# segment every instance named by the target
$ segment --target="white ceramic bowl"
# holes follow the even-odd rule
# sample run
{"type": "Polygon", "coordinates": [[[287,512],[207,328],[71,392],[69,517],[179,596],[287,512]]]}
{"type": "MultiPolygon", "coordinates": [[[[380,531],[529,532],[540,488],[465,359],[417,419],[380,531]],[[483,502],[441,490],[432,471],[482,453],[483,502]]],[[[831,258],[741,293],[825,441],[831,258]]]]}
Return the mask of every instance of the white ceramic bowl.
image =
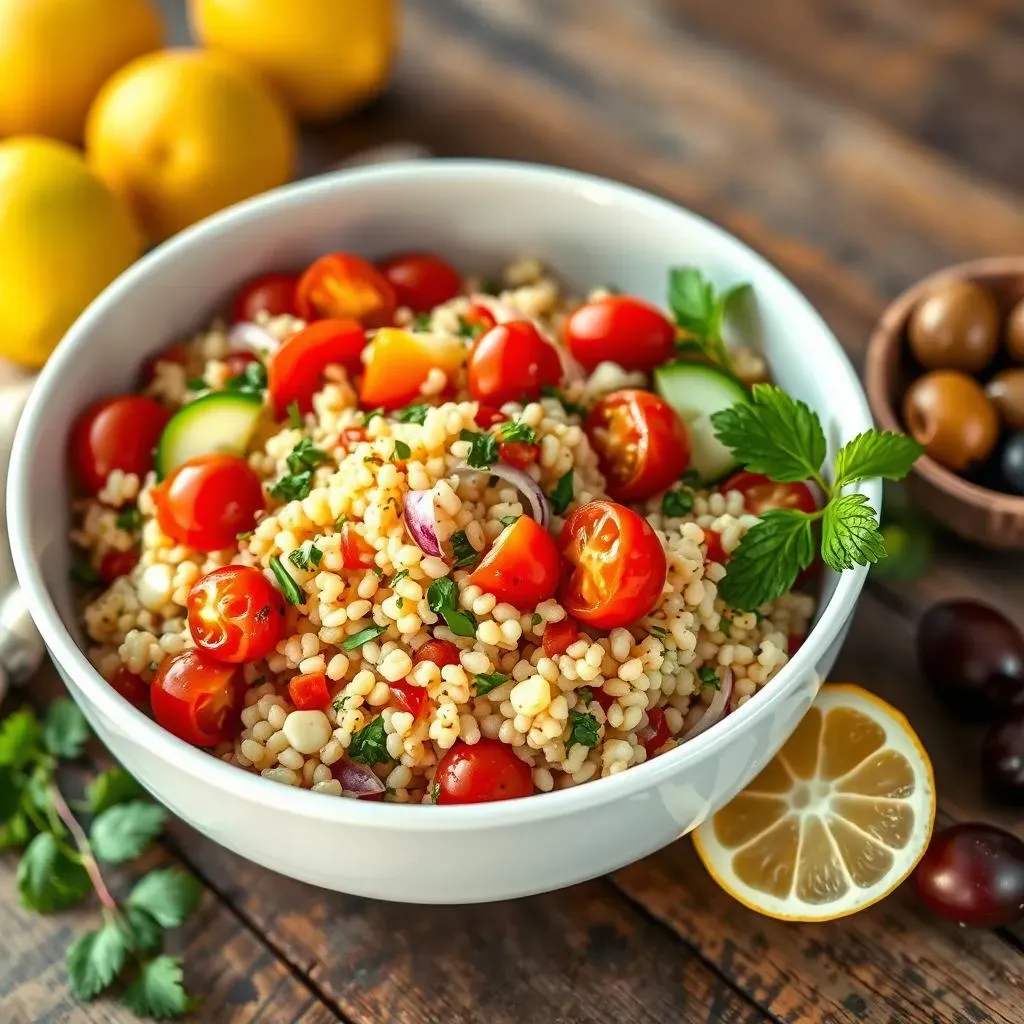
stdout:
{"type": "MultiPolygon", "coordinates": [[[[571,789],[514,801],[451,807],[393,805],[331,798],[282,786],[225,764],[173,737],[120,698],[93,669],[82,652],[68,572],[70,561],[66,439],[75,416],[89,401],[132,388],[141,362],[156,350],[202,326],[244,280],[261,271],[305,262],[338,248],[375,256],[410,247],[437,250],[464,268],[496,269],[518,254],[537,254],[578,289],[607,282],[664,304],[669,266],[697,264],[720,285],[751,281],[757,298],[764,348],[778,383],[819,412],[832,448],[872,424],[859,382],[833,335],[803,297],[780,273],[729,234],[675,205],[621,185],[571,172],[527,165],[469,161],[423,161],[335,174],[278,190],[208,220],[159,247],[114,282],[75,323],[39,378],[20,426],[10,474],[9,517],[16,568],[33,616],[68,688],[107,747],[164,805],[210,838],[252,861],[298,879],[338,891],[398,901],[433,903],[478,902],[554,889],[611,871],[654,851],[694,828],[747,784],[797,726],[835,658],[865,578],[861,570],[827,582],[817,623],[793,661],[757,696],[721,723],[684,746],[621,774],[571,789]]],[[[881,490],[870,484],[863,489],[877,506],[881,490]]]]}

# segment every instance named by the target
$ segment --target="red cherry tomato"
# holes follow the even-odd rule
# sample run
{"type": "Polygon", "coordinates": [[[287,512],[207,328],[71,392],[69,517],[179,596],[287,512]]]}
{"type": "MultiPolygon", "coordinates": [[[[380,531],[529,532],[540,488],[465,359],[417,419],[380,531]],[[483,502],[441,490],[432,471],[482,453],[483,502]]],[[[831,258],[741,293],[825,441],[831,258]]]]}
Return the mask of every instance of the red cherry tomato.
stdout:
{"type": "Polygon", "coordinates": [[[440,804],[459,804],[495,801],[532,795],[534,791],[531,769],[516,756],[511,747],[497,740],[483,739],[472,746],[460,740],[455,743],[439,762],[434,777],[436,802],[440,804]]]}
{"type": "Polygon", "coordinates": [[[311,412],[313,395],[323,387],[325,369],[332,364],[343,366],[351,378],[362,371],[360,355],[366,344],[364,330],[353,320],[324,319],[309,325],[288,339],[271,357],[267,365],[268,390],[277,418],[283,418],[291,402],[296,402],[302,414],[311,412]]]}
{"type": "Polygon", "coordinates": [[[558,549],[553,538],[545,529],[528,516],[522,516],[501,533],[483,559],[468,577],[470,583],[519,608],[529,608],[554,596],[558,583],[561,568],[558,549]]]}
{"type": "Polygon", "coordinates": [[[110,585],[118,578],[128,575],[138,563],[139,554],[136,550],[124,551],[126,552],[112,550],[106,553],[100,563],[99,573],[104,582],[110,585]]]}
{"type": "Polygon", "coordinates": [[[509,418],[496,407],[480,404],[474,418],[477,425],[482,428],[486,429],[492,426],[506,421],[509,418]]]}
{"type": "Polygon", "coordinates": [[[788,508],[813,513],[817,511],[817,504],[813,492],[806,482],[777,483],[762,475],[743,470],[735,474],[722,483],[720,489],[723,494],[733,490],[738,491],[745,497],[745,511],[753,515],[760,515],[768,510],[788,508]]]}
{"type": "Polygon", "coordinates": [[[257,513],[265,507],[260,479],[242,458],[227,454],[212,454],[194,458],[179,466],[155,492],[156,516],[160,528],[166,535],[179,543],[200,551],[216,551],[235,545],[238,534],[251,530],[255,525],[257,513]]]}
{"type": "Polygon", "coordinates": [[[579,630],[575,621],[570,616],[557,622],[546,624],[543,636],[543,648],[546,655],[551,658],[565,654],[567,650],[579,637],[579,630]]]}
{"type": "Polygon", "coordinates": [[[801,635],[791,635],[788,637],[787,652],[790,658],[794,656],[804,644],[806,637],[801,635]]]}
{"type": "Polygon", "coordinates": [[[564,338],[573,356],[589,372],[602,362],[611,361],[628,370],[650,370],[668,360],[674,351],[677,328],[665,315],[651,305],[635,297],[611,295],[585,304],[574,311],[565,321],[564,338]]]}
{"type": "Polygon", "coordinates": [[[396,305],[395,291],[383,274],[369,262],[353,254],[333,253],[319,258],[302,274],[296,288],[296,302],[300,317],[308,321],[326,318],[357,321],[367,328],[377,328],[391,323],[396,305]]]}
{"type": "Polygon", "coordinates": [[[285,603],[280,593],[257,568],[241,565],[230,565],[215,569],[199,579],[192,587],[187,598],[188,624],[196,645],[214,659],[231,663],[246,663],[266,657],[283,637],[285,622],[285,603]]]}
{"type": "Polygon", "coordinates": [[[556,351],[530,322],[512,321],[494,327],[481,336],[470,353],[468,364],[468,381],[471,394],[476,400],[493,405],[539,398],[543,387],[557,385],[561,377],[561,364],[556,351]]]}
{"type": "Polygon", "coordinates": [[[296,300],[296,288],[299,280],[297,275],[285,273],[268,273],[254,278],[247,282],[237,294],[233,302],[231,318],[233,322],[255,321],[259,313],[264,312],[273,317],[284,315],[299,316],[296,300]]]}
{"type": "Polygon", "coordinates": [[[471,328],[478,337],[492,328],[497,324],[496,318],[488,308],[481,304],[471,304],[463,317],[467,326],[471,328]]]}
{"type": "Polygon", "coordinates": [[[561,586],[560,599],[564,608],[577,619],[601,629],[630,626],[654,609],[661,595],[667,576],[667,561],[661,542],[647,520],[627,507],[600,499],[576,508],[565,522],[559,541],[563,556],[573,568],[561,586]]]}
{"type": "Polygon", "coordinates": [[[439,639],[430,639],[418,649],[413,659],[415,665],[425,661],[431,661],[440,668],[446,665],[460,665],[460,653],[458,647],[450,641],[439,639]]]}
{"type": "Polygon", "coordinates": [[[429,697],[425,688],[403,680],[388,683],[396,704],[403,710],[418,718],[427,710],[429,703],[429,697]]]}
{"type": "Polygon", "coordinates": [[[323,710],[330,702],[330,695],[327,685],[325,672],[314,672],[295,676],[288,684],[289,696],[294,707],[299,710],[323,710]]]}
{"type": "Polygon", "coordinates": [[[368,569],[373,567],[374,563],[375,549],[362,537],[351,522],[344,522],[341,528],[341,549],[344,569],[368,569]]]}
{"type": "Polygon", "coordinates": [[[725,565],[729,560],[729,556],[725,553],[722,543],[720,534],[709,529],[704,531],[704,537],[707,548],[705,559],[706,562],[714,562],[725,565]]]}
{"type": "Polygon", "coordinates": [[[659,707],[648,709],[648,727],[639,735],[649,759],[670,739],[670,734],[663,709],[659,707]]]}
{"type": "Polygon", "coordinates": [[[235,377],[243,373],[248,365],[258,361],[256,356],[252,353],[247,351],[235,351],[227,354],[224,361],[229,375],[235,377]]]}
{"type": "Polygon", "coordinates": [[[643,501],[664,490],[680,477],[689,464],[691,447],[688,429],[675,411],[659,396],[639,389],[625,389],[608,394],[598,401],[586,419],[585,430],[592,446],[598,454],[602,470],[607,478],[609,493],[618,500],[633,502],[643,501]]]}
{"type": "Polygon", "coordinates": [[[246,686],[242,671],[238,666],[216,661],[193,649],[163,660],[150,687],[150,701],[153,715],[158,724],[179,738],[196,746],[210,747],[230,739],[241,729],[240,715],[243,705],[246,686]]]}
{"type": "Polygon", "coordinates": [[[110,681],[110,686],[127,701],[136,707],[142,709],[148,706],[150,687],[139,675],[131,672],[126,667],[119,667],[110,681]]]}
{"type": "Polygon", "coordinates": [[[457,296],[461,289],[461,278],[457,271],[449,264],[437,256],[429,253],[401,253],[393,256],[381,263],[379,269],[393,289],[398,305],[410,307],[414,312],[427,312],[457,296]]]}
{"type": "Polygon", "coordinates": [[[498,449],[499,457],[502,462],[517,468],[524,469],[538,460],[540,452],[540,445],[523,442],[499,442],[498,449]]]}
{"type": "Polygon", "coordinates": [[[116,469],[142,477],[153,468],[153,452],[162,432],[170,417],[170,412],[152,399],[137,394],[100,401],[89,407],[78,419],[72,429],[70,439],[70,454],[75,475],[84,488],[94,495],[102,490],[110,473],[116,469]]]}

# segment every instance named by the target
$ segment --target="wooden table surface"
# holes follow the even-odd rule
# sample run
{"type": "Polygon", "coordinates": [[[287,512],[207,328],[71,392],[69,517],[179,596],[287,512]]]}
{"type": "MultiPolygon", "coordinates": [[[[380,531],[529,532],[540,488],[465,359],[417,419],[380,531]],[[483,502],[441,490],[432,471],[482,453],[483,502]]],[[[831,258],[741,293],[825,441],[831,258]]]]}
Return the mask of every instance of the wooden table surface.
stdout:
{"type": "MultiPolygon", "coordinates": [[[[594,171],[666,195],[724,225],[774,261],[815,303],[858,363],[873,323],[888,298],[945,263],[1024,250],[1024,4],[1017,0],[409,0],[401,59],[390,94],[353,120],[308,135],[303,170],[312,171],[372,144],[414,139],[438,154],[527,159],[594,171]]],[[[857,917],[819,926],[781,924],[755,915],[726,897],[705,875],[687,838],[606,878],[548,895],[479,908],[429,908],[388,904],[326,893],[263,871],[178,825],[159,855],[194,872],[208,889],[200,910],[179,935],[190,987],[205,997],[196,1018],[224,1024],[354,1022],[533,1024],[600,1022],[1019,1022],[1024,1020],[1024,931],[967,931],[932,919],[906,887],[857,917]]],[[[1024,559],[980,552],[943,537],[940,553],[924,577],[911,584],[871,581],[833,677],[873,688],[906,712],[934,757],[942,818],[995,820],[1024,836],[1024,815],[992,807],[981,797],[976,756],[980,734],[938,710],[915,672],[912,645],[916,617],[932,600],[955,595],[986,597],[1024,623],[1024,559]]],[[[114,1002],[77,1005],[64,982],[63,953],[71,937],[95,917],[93,909],[42,919],[17,906],[12,857],[0,859],[0,1021],[122,1022],[131,1017],[114,1002]]],[[[180,39],[185,35],[180,0],[164,0],[180,39]]]]}

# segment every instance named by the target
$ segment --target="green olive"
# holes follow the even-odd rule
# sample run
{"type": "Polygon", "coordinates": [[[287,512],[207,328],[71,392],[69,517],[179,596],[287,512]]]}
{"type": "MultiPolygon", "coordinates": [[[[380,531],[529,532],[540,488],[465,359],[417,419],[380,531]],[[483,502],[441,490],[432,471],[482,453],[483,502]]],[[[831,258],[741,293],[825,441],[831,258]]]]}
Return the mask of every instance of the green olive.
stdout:
{"type": "Polygon", "coordinates": [[[999,422],[995,407],[975,380],[960,371],[938,370],[925,374],[912,384],[904,397],[903,408],[904,421],[910,434],[924,446],[928,455],[951,470],[959,472],[990,456],[998,438],[999,422]]]}
{"type": "Polygon", "coordinates": [[[971,281],[957,281],[945,285],[930,294],[913,310],[908,325],[908,335],[911,351],[919,363],[927,369],[956,369],[975,373],[987,366],[998,349],[1000,318],[995,299],[986,291],[971,281]]]}

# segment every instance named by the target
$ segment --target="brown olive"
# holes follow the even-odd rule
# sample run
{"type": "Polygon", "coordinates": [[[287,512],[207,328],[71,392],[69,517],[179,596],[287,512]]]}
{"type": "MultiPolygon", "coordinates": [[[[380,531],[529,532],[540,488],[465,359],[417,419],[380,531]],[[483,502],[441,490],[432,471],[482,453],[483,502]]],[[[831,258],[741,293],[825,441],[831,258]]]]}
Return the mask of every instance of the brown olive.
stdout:
{"type": "Polygon", "coordinates": [[[992,378],[985,387],[985,391],[1008,427],[1016,431],[1024,430],[1024,368],[1001,371],[992,378]]]}
{"type": "Polygon", "coordinates": [[[999,311],[994,299],[987,291],[970,281],[959,281],[945,285],[925,298],[911,314],[908,330],[911,351],[921,365],[929,369],[959,369],[975,373],[987,366],[997,352],[999,337],[999,311]]]}
{"type": "Polygon", "coordinates": [[[915,380],[906,393],[903,404],[904,421],[911,435],[926,448],[927,454],[951,470],[963,471],[973,463],[986,459],[995,446],[999,431],[998,417],[995,408],[977,382],[965,374],[956,371],[935,370],[915,380]]]}
{"type": "Polygon", "coordinates": [[[1006,348],[1009,354],[1015,361],[1024,362],[1024,299],[1020,299],[1011,310],[1007,318],[1005,326],[1006,348]]]}

